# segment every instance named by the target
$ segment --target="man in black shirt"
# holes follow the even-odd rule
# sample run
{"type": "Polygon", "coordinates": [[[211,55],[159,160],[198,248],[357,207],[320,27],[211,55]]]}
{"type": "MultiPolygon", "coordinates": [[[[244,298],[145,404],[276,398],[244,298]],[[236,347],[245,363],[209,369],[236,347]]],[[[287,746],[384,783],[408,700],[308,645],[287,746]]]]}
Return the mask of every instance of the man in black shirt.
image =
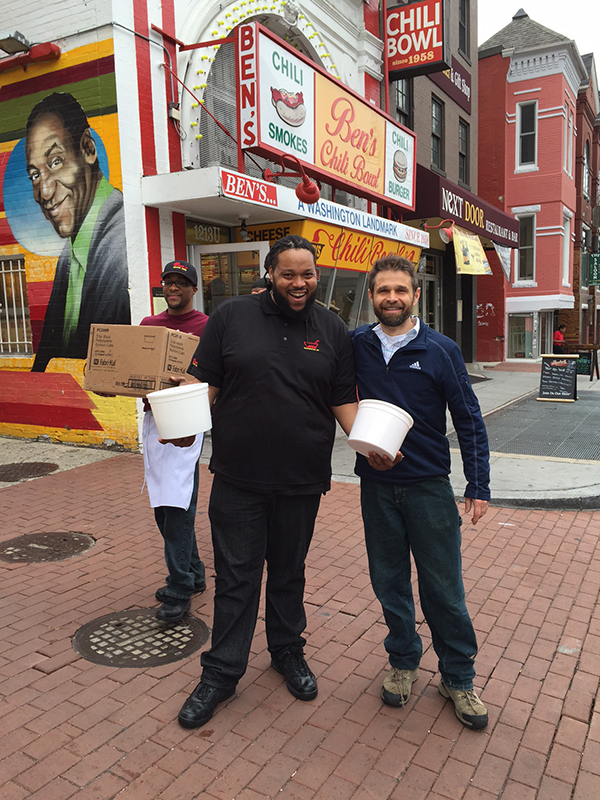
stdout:
{"type": "Polygon", "coordinates": [[[303,656],[306,617],[303,603],[305,559],[312,536],[321,494],[329,489],[336,418],[348,434],[356,412],[356,394],[352,349],[345,325],[335,314],[314,304],[317,282],[315,252],[310,242],[298,236],[287,236],[273,244],[265,263],[274,286],[257,297],[239,297],[222,304],[212,313],[188,372],[208,385],[213,408],[213,453],[210,464],[214,477],[209,507],[216,569],[214,620],[210,650],[202,654],[202,679],[179,713],[180,725],[191,728],[206,724],[218,704],[231,696],[245,671],[258,612],[263,566],[267,562],[266,631],[272,666],[285,677],[289,691],[300,700],[313,700],[317,694],[317,683],[303,656]]]}

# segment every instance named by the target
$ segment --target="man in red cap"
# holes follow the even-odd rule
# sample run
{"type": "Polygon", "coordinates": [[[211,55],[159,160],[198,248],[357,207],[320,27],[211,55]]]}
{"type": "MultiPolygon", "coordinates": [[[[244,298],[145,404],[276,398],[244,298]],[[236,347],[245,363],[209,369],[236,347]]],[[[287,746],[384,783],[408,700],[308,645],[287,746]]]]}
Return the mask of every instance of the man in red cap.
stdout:
{"type": "MultiPolygon", "coordinates": [[[[158,589],[155,596],[162,604],[156,614],[158,620],[169,623],[177,623],[190,608],[192,594],[204,591],[206,586],[204,565],[199,557],[194,526],[198,491],[198,460],[202,449],[203,435],[198,436],[190,449],[178,448],[171,444],[161,445],[149,404],[144,400],[145,410],[142,433],[146,482],[157,525],[164,539],[165,559],[168,571],[165,586],[158,589]]],[[[161,326],[201,336],[209,317],[193,308],[193,299],[198,290],[196,267],[185,261],[173,261],[166,265],[161,275],[163,292],[168,307],[162,313],[144,318],[139,324],[149,326],[161,326]]]]}

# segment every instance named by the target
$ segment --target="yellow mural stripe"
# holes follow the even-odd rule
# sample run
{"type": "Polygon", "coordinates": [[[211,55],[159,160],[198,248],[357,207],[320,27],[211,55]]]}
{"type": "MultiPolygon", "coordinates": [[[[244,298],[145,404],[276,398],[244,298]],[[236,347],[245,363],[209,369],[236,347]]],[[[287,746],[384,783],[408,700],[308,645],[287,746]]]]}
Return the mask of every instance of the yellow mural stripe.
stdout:
{"type": "Polygon", "coordinates": [[[114,42],[112,38],[107,39],[62,52],[60,57],[55,62],[44,62],[28,65],[27,70],[12,70],[2,75],[0,82],[0,86],[15,84],[67,68],[84,64],[90,61],[109,56],[114,54],[114,42]]]}
{"type": "Polygon", "coordinates": [[[0,436],[9,436],[13,438],[37,439],[41,434],[49,437],[52,442],[68,443],[91,446],[100,446],[105,445],[107,440],[113,440],[128,451],[138,451],[138,445],[137,440],[133,434],[137,429],[123,427],[118,429],[98,431],[78,430],[73,429],[68,431],[62,428],[43,427],[16,423],[0,423],[0,436]]]}

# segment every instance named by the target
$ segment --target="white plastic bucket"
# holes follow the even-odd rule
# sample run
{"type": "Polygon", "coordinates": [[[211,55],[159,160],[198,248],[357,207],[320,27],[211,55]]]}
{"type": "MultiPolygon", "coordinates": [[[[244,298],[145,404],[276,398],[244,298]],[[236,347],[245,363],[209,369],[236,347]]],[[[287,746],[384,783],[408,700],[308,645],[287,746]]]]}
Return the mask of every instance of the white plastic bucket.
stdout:
{"type": "Polygon", "coordinates": [[[208,383],[195,383],[164,389],[149,393],[147,397],[152,410],[159,435],[161,439],[177,439],[199,434],[210,429],[212,424],[208,394],[208,383]]]}
{"type": "Polygon", "coordinates": [[[375,399],[368,399],[359,401],[358,410],[348,440],[350,447],[365,456],[374,451],[380,455],[388,457],[393,460],[401,448],[401,445],[413,424],[413,418],[407,412],[395,405],[375,399]]]}

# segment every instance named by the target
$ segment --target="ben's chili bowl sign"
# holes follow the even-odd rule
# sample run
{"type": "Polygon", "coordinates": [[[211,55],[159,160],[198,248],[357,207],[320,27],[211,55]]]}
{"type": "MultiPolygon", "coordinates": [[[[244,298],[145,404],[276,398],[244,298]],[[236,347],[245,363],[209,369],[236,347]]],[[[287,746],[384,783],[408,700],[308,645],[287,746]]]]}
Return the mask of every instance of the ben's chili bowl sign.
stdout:
{"type": "Polygon", "coordinates": [[[414,209],[415,162],[415,133],[396,124],[385,115],[272,36],[256,22],[242,26],[238,47],[238,72],[241,77],[238,88],[239,128],[238,133],[244,146],[272,159],[284,154],[293,154],[327,181],[378,202],[383,199],[407,209],[414,209]],[[258,63],[258,70],[251,65],[258,63]]]}
{"type": "Polygon", "coordinates": [[[444,27],[444,17],[442,0],[424,0],[420,2],[411,2],[388,9],[386,17],[386,55],[388,70],[393,81],[402,77],[439,70],[441,66],[447,66],[445,60],[444,27]]]}
{"type": "Polygon", "coordinates": [[[344,182],[383,195],[385,186],[384,166],[385,146],[385,119],[347,92],[338,84],[317,73],[315,77],[316,120],[315,141],[315,166],[322,168],[344,182]]]}

